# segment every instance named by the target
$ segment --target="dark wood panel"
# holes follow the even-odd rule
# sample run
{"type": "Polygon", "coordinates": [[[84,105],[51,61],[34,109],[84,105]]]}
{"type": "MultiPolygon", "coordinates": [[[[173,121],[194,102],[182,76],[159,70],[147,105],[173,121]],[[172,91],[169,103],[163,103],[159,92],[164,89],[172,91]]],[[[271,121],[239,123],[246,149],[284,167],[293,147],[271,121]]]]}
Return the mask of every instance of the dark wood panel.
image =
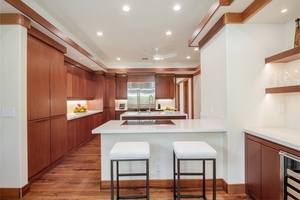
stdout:
{"type": "Polygon", "coordinates": [[[262,177],[262,190],[261,188],[262,194],[262,199],[267,200],[276,199],[280,199],[280,160],[279,151],[266,146],[262,145],[262,169],[261,173],[262,177]]]}
{"type": "Polygon", "coordinates": [[[245,155],[246,181],[246,193],[258,199],[261,199],[261,148],[261,144],[251,140],[247,139],[246,138],[245,155]]]}
{"type": "Polygon", "coordinates": [[[120,120],[120,115],[121,115],[127,111],[116,111],[115,114],[115,118],[116,120],[120,120]]]}
{"type": "Polygon", "coordinates": [[[50,79],[49,75],[50,71],[50,62],[49,53],[52,52],[50,47],[35,38],[28,36],[27,49],[28,50],[27,57],[27,100],[28,120],[33,120],[41,118],[45,118],[50,116],[50,79]]]}
{"type": "Polygon", "coordinates": [[[54,118],[56,119],[51,119],[51,162],[53,162],[65,155],[66,155],[68,146],[67,139],[67,120],[66,116],[62,116],[64,117],[54,118]]]}
{"type": "Polygon", "coordinates": [[[50,164],[50,120],[40,122],[28,124],[28,176],[29,178],[33,176],[46,167],[50,164]]]}
{"type": "Polygon", "coordinates": [[[76,140],[77,142],[77,135],[76,133],[77,129],[76,124],[76,120],[71,120],[67,122],[67,147],[68,151],[69,151],[75,147],[76,147],[77,143],[76,140]]]}
{"type": "Polygon", "coordinates": [[[116,99],[127,99],[127,76],[125,77],[116,77],[116,99]]]}
{"type": "Polygon", "coordinates": [[[63,54],[62,54],[57,51],[52,54],[54,54],[51,58],[50,71],[50,75],[51,105],[51,116],[53,116],[62,115],[67,113],[67,70],[64,65],[64,58],[63,54]]]}

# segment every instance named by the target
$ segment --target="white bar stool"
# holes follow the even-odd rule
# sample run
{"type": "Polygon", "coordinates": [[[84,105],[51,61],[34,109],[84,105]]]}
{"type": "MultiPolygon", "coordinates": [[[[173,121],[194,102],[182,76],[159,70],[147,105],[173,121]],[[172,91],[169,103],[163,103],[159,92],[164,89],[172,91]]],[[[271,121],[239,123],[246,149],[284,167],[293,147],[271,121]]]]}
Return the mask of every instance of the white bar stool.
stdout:
{"type": "Polygon", "coordinates": [[[215,149],[214,149],[209,145],[205,142],[199,141],[174,141],[173,144],[173,183],[174,199],[187,198],[203,198],[206,200],[205,185],[205,161],[213,161],[213,200],[216,200],[216,157],[217,153],[215,149]],[[189,176],[203,176],[202,182],[202,186],[203,190],[202,195],[184,195],[180,194],[180,175],[189,176]],[[180,161],[202,161],[203,165],[203,171],[198,173],[182,172],[180,170],[180,161]],[[176,158],[177,160],[177,173],[176,170],[176,158]]]}
{"type": "Polygon", "coordinates": [[[117,176],[116,174],[117,184],[116,188],[117,190],[117,200],[120,199],[132,199],[145,198],[149,200],[149,164],[150,150],[150,146],[148,142],[117,142],[113,147],[110,152],[111,168],[111,200],[114,200],[114,177],[113,173],[114,169],[114,162],[116,162],[116,170],[117,176]],[[124,196],[120,196],[119,185],[119,177],[123,176],[121,177],[128,176],[145,176],[146,178],[146,194],[144,195],[124,196]],[[146,163],[146,172],[144,173],[119,173],[119,162],[123,162],[121,161],[145,161],[146,163]]]}

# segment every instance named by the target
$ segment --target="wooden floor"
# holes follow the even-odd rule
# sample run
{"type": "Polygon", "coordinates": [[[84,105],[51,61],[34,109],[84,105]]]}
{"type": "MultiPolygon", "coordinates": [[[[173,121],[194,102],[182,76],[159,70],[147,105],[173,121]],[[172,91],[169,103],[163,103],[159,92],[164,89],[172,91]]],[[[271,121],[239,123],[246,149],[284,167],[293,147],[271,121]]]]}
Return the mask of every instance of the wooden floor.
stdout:
{"type": "MultiPolygon", "coordinates": [[[[104,190],[100,191],[99,183],[100,173],[100,138],[97,136],[67,157],[57,166],[49,172],[32,184],[30,188],[30,192],[22,199],[27,200],[89,200],[93,199],[106,200],[110,199],[110,190],[104,190]]],[[[150,200],[173,200],[173,194],[171,189],[156,189],[150,188],[150,200]]],[[[252,199],[245,195],[229,195],[220,189],[217,190],[217,199],[220,200],[239,200],[237,199],[248,200],[252,199]]],[[[211,199],[211,191],[207,191],[207,195],[208,199],[211,199]]],[[[138,193],[142,191],[134,191],[138,193]]],[[[127,191],[122,191],[126,193],[127,191]]]]}

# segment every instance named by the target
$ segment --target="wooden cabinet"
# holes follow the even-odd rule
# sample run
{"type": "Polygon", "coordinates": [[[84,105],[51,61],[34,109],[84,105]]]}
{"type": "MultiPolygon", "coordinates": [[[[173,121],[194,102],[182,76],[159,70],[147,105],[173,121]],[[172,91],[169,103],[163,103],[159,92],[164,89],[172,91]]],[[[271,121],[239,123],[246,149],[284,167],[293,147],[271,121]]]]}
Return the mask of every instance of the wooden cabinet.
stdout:
{"type": "Polygon", "coordinates": [[[175,76],[173,75],[156,75],[156,80],[155,78],[156,86],[156,99],[173,99],[175,96],[175,76]]]}
{"type": "Polygon", "coordinates": [[[119,75],[117,76],[116,77],[116,99],[127,99],[127,75],[119,75]]]}
{"type": "Polygon", "coordinates": [[[115,102],[116,88],[115,75],[113,74],[107,74],[105,77],[104,86],[103,105],[103,121],[104,123],[110,120],[115,120],[115,102]]]}
{"type": "Polygon", "coordinates": [[[66,116],[62,116],[64,117],[60,117],[52,119],[51,120],[51,135],[50,133],[51,139],[50,137],[51,143],[51,163],[55,161],[65,155],[66,155],[67,151],[67,120],[66,116]]]}
{"type": "MultiPolygon", "coordinates": [[[[300,46],[294,48],[277,54],[269,57],[264,59],[266,64],[271,63],[287,63],[296,60],[300,60],[300,46]]],[[[300,86],[299,84],[297,85],[292,85],[288,86],[276,87],[266,88],[265,91],[266,94],[279,93],[287,93],[300,92],[300,86]]]]}
{"type": "Polygon", "coordinates": [[[67,98],[71,100],[82,100],[82,99],[86,100],[93,99],[95,96],[95,86],[93,74],[92,72],[89,72],[79,68],[67,62],[64,64],[67,69],[67,98]]]}
{"type": "Polygon", "coordinates": [[[120,120],[120,115],[121,115],[127,111],[116,111],[115,114],[115,118],[116,120],[120,120]]]}
{"type": "Polygon", "coordinates": [[[28,138],[28,177],[31,178],[47,167],[55,161],[66,154],[66,144],[67,140],[66,136],[67,128],[66,124],[67,122],[66,116],[67,108],[67,72],[64,66],[64,53],[66,53],[66,48],[39,32],[33,28],[28,31],[27,50],[27,94],[28,132],[27,130],[28,138]]]}
{"type": "Polygon", "coordinates": [[[246,178],[246,192],[255,199],[271,200],[280,198],[280,162],[279,149],[278,145],[273,146],[273,143],[264,140],[250,135],[246,133],[245,144],[245,164],[246,178]]]}
{"type": "Polygon", "coordinates": [[[102,123],[102,113],[98,113],[98,114],[91,115],[79,118],[73,120],[69,120],[67,123],[67,142],[66,146],[68,151],[72,150],[74,148],[93,136],[91,132],[93,129],[101,125],[102,123]]]}
{"type": "Polygon", "coordinates": [[[50,158],[50,120],[44,120],[46,121],[42,121],[28,124],[28,139],[27,137],[28,143],[28,176],[29,178],[33,176],[45,168],[51,163],[50,158]]]}

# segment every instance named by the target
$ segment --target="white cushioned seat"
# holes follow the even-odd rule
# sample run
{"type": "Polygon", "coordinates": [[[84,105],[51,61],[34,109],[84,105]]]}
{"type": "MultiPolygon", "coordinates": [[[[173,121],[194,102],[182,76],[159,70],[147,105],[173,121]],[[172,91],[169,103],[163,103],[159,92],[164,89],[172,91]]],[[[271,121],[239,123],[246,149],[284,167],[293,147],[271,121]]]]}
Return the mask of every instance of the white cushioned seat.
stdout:
{"type": "Polygon", "coordinates": [[[117,142],[113,147],[110,152],[110,159],[113,160],[118,160],[137,159],[149,159],[150,155],[150,146],[148,142],[117,142]]]}
{"type": "Polygon", "coordinates": [[[209,158],[216,158],[217,154],[216,150],[211,147],[210,145],[205,142],[199,141],[177,141],[173,142],[173,149],[177,158],[180,159],[199,159],[204,158],[202,159],[209,158]]]}

